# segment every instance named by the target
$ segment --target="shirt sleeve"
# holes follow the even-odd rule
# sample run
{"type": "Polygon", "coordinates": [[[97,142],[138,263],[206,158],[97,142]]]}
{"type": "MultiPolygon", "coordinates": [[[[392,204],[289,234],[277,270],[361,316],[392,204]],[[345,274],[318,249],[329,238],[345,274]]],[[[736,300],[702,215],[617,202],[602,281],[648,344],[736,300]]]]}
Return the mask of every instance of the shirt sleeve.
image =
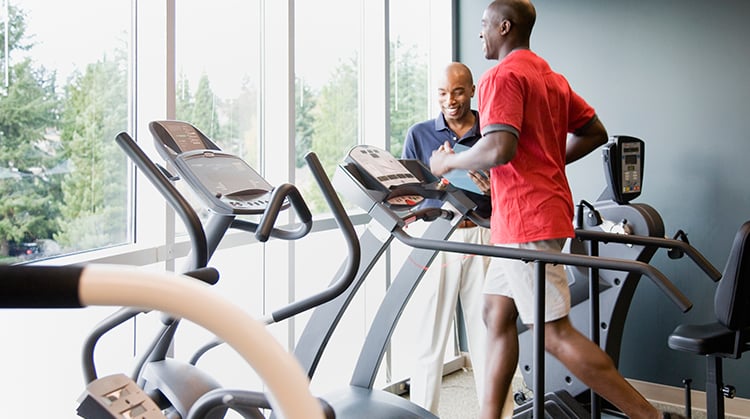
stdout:
{"type": "Polygon", "coordinates": [[[594,108],[589,105],[584,99],[571,89],[570,92],[568,128],[568,132],[575,132],[577,131],[592,121],[596,114],[594,108]]]}
{"type": "Polygon", "coordinates": [[[478,98],[480,126],[482,135],[501,130],[508,131],[518,134],[522,125],[524,110],[524,94],[519,80],[510,73],[498,73],[481,81],[478,98]]]}
{"type": "Polygon", "coordinates": [[[402,152],[401,159],[417,159],[418,157],[415,149],[414,128],[412,125],[407,131],[402,152]]]}

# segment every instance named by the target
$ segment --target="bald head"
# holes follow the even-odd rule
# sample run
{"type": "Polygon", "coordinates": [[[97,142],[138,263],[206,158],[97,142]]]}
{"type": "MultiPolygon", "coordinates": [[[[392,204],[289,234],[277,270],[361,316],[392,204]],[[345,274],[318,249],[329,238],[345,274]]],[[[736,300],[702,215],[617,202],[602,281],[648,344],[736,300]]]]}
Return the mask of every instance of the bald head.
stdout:
{"type": "Polygon", "coordinates": [[[482,30],[480,37],[485,40],[484,48],[486,59],[498,59],[517,47],[528,48],[531,34],[536,18],[536,12],[532,3],[527,0],[495,0],[486,7],[482,19],[482,30]]]}
{"type": "Polygon", "coordinates": [[[528,0],[495,0],[486,8],[493,23],[499,25],[503,19],[507,19],[514,25],[516,30],[519,31],[519,36],[529,39],[536,19],[536,10],[532,3],[528,0]]]}
{"type": "Polygon", "coordinates": [[[446,122],[452,127],[456,124],[473,124],[473,115],[471,112],[471,100],[475,92],[475,88],[471,71],[466,65],[458,62],[452,62],[446,66],[437,83],[437,92],[438,102],[446,122]]]}
{"type": "Polygon", "coordinates": [[[473,78],[472,74],[470,70],[465,64],[458,62],[453,62],[448,64],[445,69],[440,80],[441,84],[448,80],[454,80],[462,83],[469,86],[473,85],[473,78]]]}

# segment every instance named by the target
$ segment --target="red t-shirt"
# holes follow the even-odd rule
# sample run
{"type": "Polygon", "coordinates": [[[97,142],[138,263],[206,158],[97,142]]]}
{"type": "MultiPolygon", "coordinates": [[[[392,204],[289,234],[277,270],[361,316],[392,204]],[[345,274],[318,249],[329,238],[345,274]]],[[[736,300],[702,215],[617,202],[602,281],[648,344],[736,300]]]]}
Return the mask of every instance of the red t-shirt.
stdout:
{"type": "Polygon", "coordinates": [[[478,85],[478,101],[482,134],[501,130],[510,131],[518,137],[517,154],[511,162],[491,169],[492,191],[492,208],[491,227],[493,243],[521,243],[574,236],[572,221],[574,209],[571,192],[565,173],[565,153],[568,134],[581,128],[595,117],[595,110],[572,90],[564,77],[552,71],[547,62],[529,50],[515,50],[480,77],[478,85]]]}

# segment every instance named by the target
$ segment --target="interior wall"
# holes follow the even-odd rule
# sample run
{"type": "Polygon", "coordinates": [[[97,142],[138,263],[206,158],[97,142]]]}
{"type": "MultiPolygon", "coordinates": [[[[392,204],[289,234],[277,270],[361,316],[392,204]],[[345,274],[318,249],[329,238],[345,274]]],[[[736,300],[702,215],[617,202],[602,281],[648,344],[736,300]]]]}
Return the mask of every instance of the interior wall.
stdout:
{"type": "MultiPolygon", "coordinates": [[[[643,194],[633,202],[649,204],[661,214],[668,237],[682,228],[688,235],[690,243],[705,255],[719,270],[723,270],[735,232],[743,221],[750,219],[750,139],[745,118],[750,110],[750,46],[750,2],[739,0],[709,2],[694,0],[620,1],[582,0],[536,0],[537,20],[530,47],[550,62],[552,68],[566,75],[574,89],[592,104],[611,135],[631,135],[646,141],[643,194]]],[[[620,369],[626,377],[679,387],[684,377],[691,377],[695,388],[704,389],[705,358],[668,349],[667,337],[679,323],[713,322],[713,298],[715,286],[687,257],[673,261],[661,250],[650,262],[669,277],[694,303],[694,308],[684,315],[645,278],[638,286],[624,329],[620,369]]],[[[470,66],[476,79],[496,62],[484,60],[478,35],[486,0],[458,0],[458,59],[470,66]]],[[[570,166],[568,172],[575,199],[596,200],[605,185],[599,151],[570,166]]],[[[750,360],[725,361],[725,382],[736,385],[739,397],[750,398],[750,360]]]]}

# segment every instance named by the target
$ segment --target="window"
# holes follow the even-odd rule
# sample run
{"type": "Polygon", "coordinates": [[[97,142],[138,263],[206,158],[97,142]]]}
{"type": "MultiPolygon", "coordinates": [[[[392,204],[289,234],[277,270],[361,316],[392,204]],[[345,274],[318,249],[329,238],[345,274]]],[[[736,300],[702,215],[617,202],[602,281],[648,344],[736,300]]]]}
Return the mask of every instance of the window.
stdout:
{"type": "Polygon", "coordinates": [[[53,3],[36,0],[4,0],[4,11],[0,12],[2,48],[0,59],[4,72],[0,93],[0,209],[0,263],[9,263],[121,244],[130,240],[127,173],[124,155],[118,150],[113,140],[117,132],[128,129],[130,26],[130,2],[122,0],[104,3],[93,0],[53,3]]]}
{"type": "Polygon", "coordinates": [[[260,1],[220,0],[209,2],[197,0],[180,0],[176,5],[176,118],[193,124],[226,151],[240,156],[256,169],[259,165],[260,30],[260,1]]]}
{"type": "MultiPolygon", "coordinates": [[[[48,2],[41,0],[0,0],[0,153],[0,263],[22,262],[59,255],[78,255],[38,263],[101,262],[125,263],[161,270],[172,265],[178,271],[188,249],[165,209],[165,201],[146,180],[132,188],[130,165],[113,140],[118,131],[128,131],[152,158],[157,159],[147,122],[173,117],[193,123],[225,150],[240,155],[274,185],[289,181],[299,187],[319,221],[329,211],[302,158],[307,151],[315,151],[330,176],[349,148],[360,142],[389,148],[397,156],[407,126],[432,115],[429,80],[435,56],[450,57],[450,0],[422,0],[411,2],[356,0],[218,0],[211,2],[192,0],[143,1],[133,0],[48,2]],[[107,257],[85,251],[108,247],[107,257]]],[[[52,313],[48,311],[4,312],[0,336],[23,336],[23,342],[5,349],[7,383],[2,392],[16,396],[23,387],[36,389],[8,407],[7,416],[21,417],[34,405],[36,417],[65,416],[84,388],[77,360],[84,336],[111,309],[89,309],[52,313]],[[53,369],[60,374],[39,381],[44,371],[53,369]],[[45,394],[45,404],[38,404],[38,394],[45,394]]],[[[332,279],[344,250],[332,221],[315,224],[315,231],[296,244],[277,240],[261,245],[251,241],[246,232],[226,237],[211,263],[221,270],[220,292],[258,316],[321,289],[332,279]]],[[[333,377],[330,383],[315,382],[319,389],[339,388],[346,382],[339,372],[353,364],[357,349],[385,287],[387,261],[381,261],[342,324],[318,370],[333,377]]],[[[153,316],[114,334],[100,351],[102,374],[129,371],[133,353],[147,346],[153,316]]],[[[258,388],[257,380],[227,351],[220,350],[201,361],[201,366],[228,386],[258,388]]],[[[175,346],[175,356],[184,359],[208,337],[185,325],[175,346]]],[[[271,326],[272,333],[289,346],[304,326],[305,315],[291,322],[271,326]]]]}
{"type": "Polygon", "coordinates": [[[359,142],[360,132],[360,75],[362,28],[362,2],[347,0],[297,0],[295,4],[294,34],[295,68],[295,165],[297,169],[297,179],[307,196],[313,197],[313,213],[327,210],[325,203],[310,179],[309,172],[304,161],[305,154],[312,150],[317,154],[323,166],[330,176],[348,149],[359,142]],[[310,18],[321,15],[321,10],[336,10],[335,18],[324,19],[310,18]]]}

